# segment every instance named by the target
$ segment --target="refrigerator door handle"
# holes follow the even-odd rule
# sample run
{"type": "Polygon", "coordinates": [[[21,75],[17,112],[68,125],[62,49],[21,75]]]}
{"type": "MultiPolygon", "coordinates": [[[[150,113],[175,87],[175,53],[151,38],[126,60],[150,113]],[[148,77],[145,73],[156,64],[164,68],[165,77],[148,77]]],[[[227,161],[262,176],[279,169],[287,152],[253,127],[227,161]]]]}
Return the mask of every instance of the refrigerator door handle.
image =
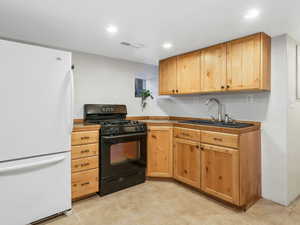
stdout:
{"type": "Polygon", "coordinates": [[[69,124],[70,130],[70,134],[72,134],[73,128],[73,115],[74,99],[74,92],[73,94],[74,90],[73,91],[74,87],[74,80],[73,75],[74,77],[73,71],[71,68],[68,73],[70,77],[71,92],[71,96],[70,111],[71,115],[70,116],[70,126],[69,124]]]}
{"type": "Polygon", "coordinates": [[[3,174],[12,172],[20,170],[29,169],[37,168],[43,166],[49,165],[50,164],[54,164],[59,162],[65,160],[66,157],[64,156],[59,156],[61,157],[56,157],[52,159],[41,161],[33,163],[28,163],[28,164],[12,166],[4,168],[0,168],[0,175],[3,174]]]}

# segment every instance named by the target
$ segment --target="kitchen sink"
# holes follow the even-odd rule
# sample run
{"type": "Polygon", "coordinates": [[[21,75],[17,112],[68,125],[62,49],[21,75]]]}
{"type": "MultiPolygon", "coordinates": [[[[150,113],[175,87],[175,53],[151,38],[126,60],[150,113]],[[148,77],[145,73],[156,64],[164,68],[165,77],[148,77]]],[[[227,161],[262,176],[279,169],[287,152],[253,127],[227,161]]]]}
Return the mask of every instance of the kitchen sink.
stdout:
{"type": "Polygon", "coordinates": [[[228,122],[228,123],[216,121],[210,120],[184,120],[186,121],[181,121],[178,123],[193,124],[198,125],[215,126],[221,127],[236,128],[243,128],[253,126],[253,124],[248,123],[232,122],[228,122]]]}

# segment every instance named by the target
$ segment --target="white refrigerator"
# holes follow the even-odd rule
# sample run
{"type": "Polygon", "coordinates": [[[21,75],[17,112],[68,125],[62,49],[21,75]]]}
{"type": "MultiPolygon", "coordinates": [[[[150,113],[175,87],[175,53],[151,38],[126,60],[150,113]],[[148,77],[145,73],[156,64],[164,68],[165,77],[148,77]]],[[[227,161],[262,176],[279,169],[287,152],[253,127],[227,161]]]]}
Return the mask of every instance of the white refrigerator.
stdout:
{"type": "Polygon", "coordinates": [[[2,40],[0,40],[0,224],[7,225],[24,225],[71,209],[71,135],[73,123],[72,119],[73,95],[73,81],[71,69],[71,53],[63,51],[2,40]]]}

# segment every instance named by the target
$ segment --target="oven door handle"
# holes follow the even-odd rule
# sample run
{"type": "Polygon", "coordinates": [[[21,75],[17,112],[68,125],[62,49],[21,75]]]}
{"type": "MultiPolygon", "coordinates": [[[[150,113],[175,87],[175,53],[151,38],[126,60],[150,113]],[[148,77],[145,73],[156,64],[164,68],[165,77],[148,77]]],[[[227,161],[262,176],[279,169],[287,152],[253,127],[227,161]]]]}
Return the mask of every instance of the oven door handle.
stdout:
{"type": "Polygon", "coordinates": [[[146,132],[142,132],[142,133],[126,134],[114,136],[102,136],[102,138],[106,140],[111,139],[115,139],[127,137],[133,137],[142,136],[146,136],[147,134],[146,132]]]}

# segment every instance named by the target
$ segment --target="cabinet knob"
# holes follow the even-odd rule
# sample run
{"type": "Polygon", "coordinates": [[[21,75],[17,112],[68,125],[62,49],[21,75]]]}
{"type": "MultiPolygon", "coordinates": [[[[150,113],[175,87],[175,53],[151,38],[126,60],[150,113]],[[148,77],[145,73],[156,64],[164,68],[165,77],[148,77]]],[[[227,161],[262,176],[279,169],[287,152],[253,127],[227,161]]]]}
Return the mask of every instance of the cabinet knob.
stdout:
{"type": "Polygon", "coordinates": [[[221,85],[221,89],[224,89],[226,87],[222,86],[221,85]]]}
{"type": "Polygon", "coordinates": [[[173,88],[172,92],[174,93],[175,91],[173,88]]]}
{"type": "Polygon", "coordinates": [[[199,149],[199,146],[197,144],[196,148],[199,149]]]}
{"type": "Polygon", "coordinates": [[[89,185],[91,183],[89,182],[84,182],[86,183],[82,183],[81,186],[89,185]]]}
{"type": "Polygon", "coordinates": [[[176,94],[177,93],[180,91],[176,90],[176,94]]]}
{"type": "Polygon", "coordinates": [[[204,147],[201,146],[200,149],[203,150],[204,150],[204,147]]]}
{"type": "Polygon", "coordinates": [[[221,138],[215,138],[217,137],[213,138],[213,140],[222,142],[224,140],[221,138]]]}
{"type": "Polygon", "coordinates": [[[81,137],[81,140],[86,140],[90,138],[89,136],[85,136],[81,137]]]}
{"type": "Polygon", "coordinates": [[[226,88],[230,88],[230,85],[227,85],[226,88]]]}

